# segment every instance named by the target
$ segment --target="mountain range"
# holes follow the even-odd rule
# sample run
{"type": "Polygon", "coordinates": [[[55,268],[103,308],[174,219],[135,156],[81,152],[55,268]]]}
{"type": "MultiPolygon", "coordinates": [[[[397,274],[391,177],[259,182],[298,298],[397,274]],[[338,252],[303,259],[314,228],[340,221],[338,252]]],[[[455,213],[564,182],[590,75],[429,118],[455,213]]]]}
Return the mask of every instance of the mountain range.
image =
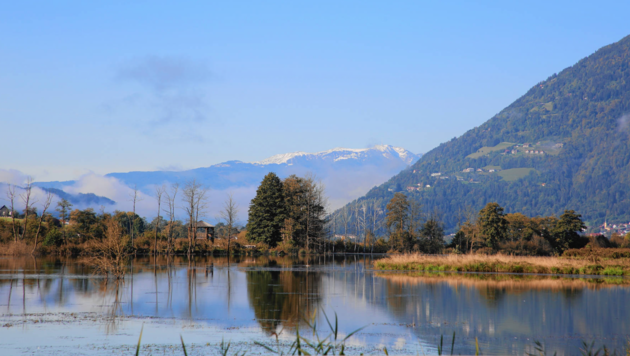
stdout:
{"type": "Polygon", "coordinates": [[[509,212],[519,212],[529,216],[559,215],[566,209],[572,209],[581,214],[588,225],[592,226],[611,221],[630,222],[630,35],[617,42],[602,48],[568,68],[536,84],[521,97],[484,123],[426,153],[419,161],[342,209],[337,214],[347,209],[353,212],[356,204],[365,204],[383,209],[396,192],[402,191],[412,199],[421,203],[425,212],[437,212],[442,216],[447,230],[452,230],[471,212],[479,211],[487,202],[497,202],[509,212]]]}
{"type": "MultiPolygon", "coordinates": [[[[233,191],[242,191],[240,206],[247,207],[258,185],[267,173],[274,172],[282,178],[294,174],[302,176],[311,172],[327,186],[327,193],[332,207],[336,208],[364,194],[371,188],[382,183],[398,172],[412,164],[421,156],[402,148],[385,145],[377,145],[369,148],[359,149],[338,148],[316,153],[297,152],[276,155],[257,162],[228,161],[207,167],[178,171],[140,171],[106,174],[105,179],[114,179],[127,187],[136,187],[147,195],[153,195],[154,186],[175,183],[183,184],[192,179],[210,188],[212,194],[233,191]]],[[[80,189],[75,188],[80,181],[38,182],[34,185],[44,188],[76,193],[93,193],[89,189],[95,185],[86,185],[80,189]]],[[[115,194],[103,193],[107,198],[117,200],[115,194]]]]}

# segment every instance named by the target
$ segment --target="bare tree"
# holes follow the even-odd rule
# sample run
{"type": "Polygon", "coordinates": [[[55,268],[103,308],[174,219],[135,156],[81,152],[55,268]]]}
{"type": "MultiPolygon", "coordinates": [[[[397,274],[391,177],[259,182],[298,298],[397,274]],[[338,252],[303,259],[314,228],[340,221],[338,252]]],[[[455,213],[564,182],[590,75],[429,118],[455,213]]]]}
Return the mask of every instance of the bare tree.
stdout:
{"type": "Polygon", "coordinates": [[[208,189],[194,179],[187,182],[183,190],[184,200],[184,205],[182,209],[186,212],[188,219],[188,238],[189,242],[188,249],[188,255],[192,255],[192,249],[196,236],[198,220],[199,216],[203,216],[203,213],[207,205],[207,193],[208,189]]]}
{"type": "Polygon", "coordinates": [[[230,237],[232,233],[233,228],[236,223],[237,216],[239,209],[233,197],[233,193],[230,192],[224,204],[223,210],[220,213],[222,218],[227,226],[228,257],[230,254],[230,249],[231,241],[230,237]]]}
{"type": "Polygon", "coordinates": [[[35,240],[34,247],[31,253],[32,254],[34,253],[37,247],[39,234],[40,234],[42,223],[45,216],[46,212],[51,205],[53,200],[54,196],[51,191],[47,191],[46,197],[42,207],[42,212],[39,218],[38,226],[37,231],[35,236],[35,240]]]}
{"type": "Polygon", "coordinates": [[[304,198],[306,203],[304,208],[305,219],[306,249],[310,251],[312,243],[311,240],[314,239],[317,243],[322,239],[322,235],[324,232],[324,226],[326,210],[327,200],[325,196],[325,187],[321,181],[316,181],[316,177],[311,173],[307,173],[306,177],[304,178],[305,186],[304,198]]]}
{"type": "Polygon", "coordinates": [[[357,246],[359,241],[360,233],[361,217],[359,213],[359,205],[357,202],[354,207],[355,211],[355,218],[356,240],[354,246],[354,251],[356,254],[357,250],[357,246]]]}
{"type": "Polygon", "coordinates": [[[72,206],[72,204],[68,201],[65,199],[63,199],[57,203],[57,206],[56,211],[59,212],[61,220],[62,220],[62,229],[64,241],[64,245],[68,246],[67,245],[66,232],[65,225],[66,227],[66,222],[69,217],[70,210],[72,206]]]}
{"type": "Polygon", "coordinates": [[[419,236],[419,232],[422,226],[422,208],[421,204],[414,200],[411,200],[409,206],[410,219],[409,224],[409,233],[413,241],[417,241],[419,236]]]}
{"type": "Polygon", "coordinates": [[[26,184],[24,188],[24,192],[20,196],[25,205],[24,229],[22,236],[22,240],[25,240],[27,233],[28,218],[29,212],[32,206],[36,202],[32,201],[31,202],[32,186],[33,178],[29,175],[26,180],[26,184]]]}
{"type": "Polygon", "coordinates": [[[155,234],[154,255],[157,255],[158,248],[157,243],[158,245],[158,229],[161,221],[160,217],[162,196],[166,190],[165,184],[161,186],[155,188],[155,194],[157,202],[157,219],[155,227],[155,234]]]}
{"type": "MultiPolygon", "coordinates": [[[[324,240],[325,242],[325,233],[326,235],[325,226],[326,219],[329,203],[329,202],[325,193],[325,186],[321,180],[319,180],[315,187],[316,191],[316,202],[315,206],[320,208],[315,211],[317,223],[322,225],[322,229],[318,229],[320,236],[317,237],[319,241],[324,240]]],[[[324,248],[325,251],[325,245],[324,248]]]]}
{"type": "Polygon", "coordinates": [[[130,229],[131,243],[133,247],[134,237],[134,230],[136,218],[136,203],[142,201],[143,199],[139,194],[138,195],[139,191],[136,184],[135,186],[134,184],[133,192],[130,196],[130,200],[132,201],[132,208],[133,216],[132,214],[133,221],[129,221],[130,229]]]}
{"type": "Polygon", "coordinates": [[[15,200],[16,196],[15,185],[9,184],[8,187],[6,194],[7,195],[7,199],[10,203],[10,211],[12,219],[12,225],[14,241],[17,242],[18,238],[18,233],[16,229],[15,222],[15,200]]]}
{"type": "Polygon", "coordinates": [[[368,222],[367,221],[367,209],[368,209],[366,200],[365,202],[364,200],[362,207],[361,207],[363,214],[363,253],[365,254],[366,250],[366,246],[367,240],[366,242],[367,234],[367,230],[366,226],[368,222]]]}
{"type": "MultiPolygon", "coordinates": [[[[380,211],[377,207],[377,202],[375,199],[373,202],[373,212],[372,225],[373,225],[372,229],[372,233],[374,237],[374,240],[376,240],[376,234],[377,228],[376,230],[377,217],[380,213],[380,211]]],[[[376,241],[372,241],[371,248],[371,253],[373,253],[373,248],[376,241]]]]}
{"type": "Polygon", "coordinates": [[[352,216],[348,216],[348,211],[351,209],[348,207],[344,207],[346,208],[342,208],[341,213],[341,221],[343,224],[343,253],[346,253],[346,241],[348,238],[348,223],[349,223],[352,216]]]}
{"type": "Polygon", "coordinates": [[[173,226],[175,217],[176,205],[176,198],[179,188],[179,183],[172,183],[170,191],[165,191],[166,196],[167,200],[167,209],[163,210],[168,214],[169,221],[168,230],[167,234],[168,234],[167,240],[168,246],[168,253],[172,253],[172,248],[173,226]]]}

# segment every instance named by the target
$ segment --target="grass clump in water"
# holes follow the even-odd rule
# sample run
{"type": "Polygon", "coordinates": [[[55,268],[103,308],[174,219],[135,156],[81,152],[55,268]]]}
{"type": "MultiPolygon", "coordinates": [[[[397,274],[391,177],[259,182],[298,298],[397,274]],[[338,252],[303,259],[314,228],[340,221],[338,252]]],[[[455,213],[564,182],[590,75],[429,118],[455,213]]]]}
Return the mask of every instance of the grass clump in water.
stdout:
{"type": "Polygon", "coordinates": [[[493,255],[448,255],[442,256],[415,254],[405,254],[401,255],[394,255],[374,262],[375,268],[383,270],[428,271],[486,272],[557,274],[624,275],[630,275],[630,259],[623,259],[611,260],[605,259],[594,262],[581,258],[555,257],[536,257],[493,255]]]}

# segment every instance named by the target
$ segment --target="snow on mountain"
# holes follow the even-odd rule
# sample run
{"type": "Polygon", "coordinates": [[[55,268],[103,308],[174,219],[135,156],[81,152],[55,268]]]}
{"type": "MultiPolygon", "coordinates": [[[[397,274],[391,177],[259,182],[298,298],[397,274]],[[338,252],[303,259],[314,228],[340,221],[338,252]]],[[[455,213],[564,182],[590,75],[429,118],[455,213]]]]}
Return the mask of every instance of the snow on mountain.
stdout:
{"type": "MultiPolygon", "coordinates": [[[[311,173],[325,184],[331,208],[336,208],[364,194],[373,187],[380,184],[418,160],[421,157],[403,148],[388,145],[379,145],[360,149],[337,148],[315,153],[298,152],[279,154],[260,161],[250,163],[233,160],[191,170],[171,171],[167,170],[143,172],[110,173],[100,178],[112,186],[106,189],[100,184],[82,184],[83,177],[79,181],[56,182],[39,182],[40,187],[53,188],[68,192],[77,191],[77,186],[81,187],[80,191],[87,194],[86,187],[92,187],[95,192],[105,191],[102,195],[122,204],[128,194],[117,191],[137,187],[148,196],[153,196],[156,187],[163,184],[178,183],[182,186],[189,180],[194,179],[199,183],[210,188],[211,204],[210,208],[212,216],[216,216],[227,193],[235,193],[243,215],[247,212],[246,208],[253,197],[260,182],[267,173],[274,172],[281,178],[294,174],[301,176],[311,173]],[[112,181],[119,185],[111,185],[112,181]]],[[[246,214],[240,218],[246,220],[246,214]]],[[[147,214],[153,214],[151,209],[147,214]]]]}
{"type": "Polygon", "coordinates": [[[261,161],[256,162],[252,162],[250,163],[260,165],[279,164],[284,164],[296,157],[301,156],[308,155],[308,153],[304,152],[295,152],[293,153],[288,153],[275,155],[261,161]]]}
{"type": "Polygon", "coordinates": [[[367,161],[375,156],[381,156],[389,160],[398,160],[408,165],[414,163],[420,156],[412,153],[406,149],[389,145],[377,145],[372,147],[363,149],[335,148],[329,150],[314,153],[298,152],[288,153],[275,155],[260,161],[250,163],[258,165],[281,164],[286,164],[290,165],[294,164],[296,160],[303,159],[327,161],[331,160],[334,162],[345,160],[360,160],[367,161]]]}

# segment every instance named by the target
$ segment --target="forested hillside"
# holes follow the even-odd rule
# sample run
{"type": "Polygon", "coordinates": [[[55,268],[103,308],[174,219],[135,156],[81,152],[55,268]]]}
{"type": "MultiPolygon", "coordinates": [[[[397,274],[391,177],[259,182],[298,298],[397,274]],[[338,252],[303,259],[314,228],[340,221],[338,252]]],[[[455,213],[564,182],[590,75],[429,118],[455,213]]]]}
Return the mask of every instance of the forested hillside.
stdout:
{"type": "Polygon", "coordinates": [[[438,211],[443,218],[447,229],[452,229],[464,215],[464,211],[477,211],[489,202],[497,202],[509,212],[521,212],[530,216],[560,214],[566,209],[572,209],[582,214],[586,223],[591,225],[614,221],[630,222],[630,35],[618,42],[600,49],[590,56],[537,84],[520,98],[486,122],[428,152],[413,166],[390,179],[387,183],[374,188],[364,197],[350,204],[346,209],[356,211],[353,205],[383,208],[397,191],[403,191],[412,199],[420,202],[426,212],[438,211]]]}

